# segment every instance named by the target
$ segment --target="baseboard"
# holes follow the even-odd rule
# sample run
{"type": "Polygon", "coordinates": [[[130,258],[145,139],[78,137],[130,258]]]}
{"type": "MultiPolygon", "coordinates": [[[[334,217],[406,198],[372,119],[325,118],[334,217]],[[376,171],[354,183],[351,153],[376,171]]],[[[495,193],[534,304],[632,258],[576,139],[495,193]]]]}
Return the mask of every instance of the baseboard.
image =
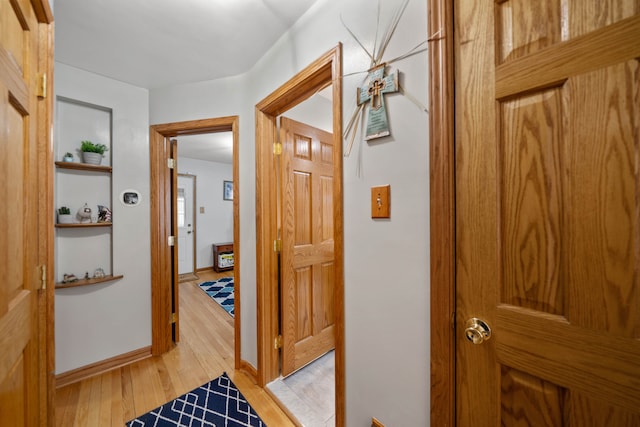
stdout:
{"type": "Polygon", "coordinates": [[[91,377],[102,374],[111,370],[151,357],[151,345],[140,349],[136,350],[78,368],[56,375],[55,379],[57,388],[72,384],[91,377]]]}
{"type": "Polygon", "coordinates": [[[245,360],[241,359],[240,362],[239,369],[243,372],[251,379],[254,384],[257,384],[257,371],[255,367],[245,360]]]}
{"type": "Polygon", "coordinates": [[[213,266],[209,266],[209,267],[198,268],[197,267],[196,272],[198,272],[213,271],[213,266]]]}

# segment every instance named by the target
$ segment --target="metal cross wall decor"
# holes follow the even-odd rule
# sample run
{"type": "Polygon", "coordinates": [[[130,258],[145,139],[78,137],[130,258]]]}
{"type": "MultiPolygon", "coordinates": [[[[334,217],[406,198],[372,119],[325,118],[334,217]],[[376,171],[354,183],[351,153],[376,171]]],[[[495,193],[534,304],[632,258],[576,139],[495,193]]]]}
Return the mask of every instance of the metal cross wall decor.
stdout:
{"type": "Polygon", "coordinates": [[[369,70],[368,79],[368,84],[357,88],[357,98],[358,106],[370,101],[370,108],[368,114],[368,119],[365,140],[369,140],[386,136],[390,134],[387,114],[385,105],[384,94],[395,92],[399,90],[398,79],[398,70],[395,70],[391,75],[384,76],[386,64],[382,64],[369,70]]]}

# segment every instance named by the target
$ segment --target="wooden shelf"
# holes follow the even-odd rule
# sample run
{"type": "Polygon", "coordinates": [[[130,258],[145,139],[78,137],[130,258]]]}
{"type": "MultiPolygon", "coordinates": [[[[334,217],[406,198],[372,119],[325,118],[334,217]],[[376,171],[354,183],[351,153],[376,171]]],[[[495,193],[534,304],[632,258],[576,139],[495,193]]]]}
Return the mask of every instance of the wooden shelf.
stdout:
{"type": "Polygon", "coordinates": [[[74,287],[85,286],[117,280],[123,278],[123,275],[109,275],[102,278],[80,279],[74,282],[65,283],[61,282],[56,283],[55,286],[56,289],[69,288],[74,287]]]}
{"type": "Polygon", "coordinates": [[[94,165],[85,163],[73,162],[68,162],[56,161],[55,163],[56,167],[63,169],[79,170],[100,172],[107,173],[112,173],[112,167],[110,166],[94,165]]]}
{"type": "Polygon", "coordinates": [[[95,223],[68,223],[70,224],[64,223],[59,223],[55,224],[56,229],[57,228],[76,228],[99,227],[110,227],[112,226],[112,222],[99,222],[95,223]]]}

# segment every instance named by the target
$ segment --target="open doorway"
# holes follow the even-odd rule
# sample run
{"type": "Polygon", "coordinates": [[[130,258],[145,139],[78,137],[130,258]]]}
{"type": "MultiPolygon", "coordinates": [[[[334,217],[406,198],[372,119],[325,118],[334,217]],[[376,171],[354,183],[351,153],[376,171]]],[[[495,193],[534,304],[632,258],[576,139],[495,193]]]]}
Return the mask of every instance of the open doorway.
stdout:
{"type": "MultiPolygon", "coordinates": [[[[177,140],[191,136],[225,132],[231,134],[233,158],[231,168],[231,190],[236,197],[230,201],[232,208],[232,218],[239,217],[238,190],[238,163],[237,159],[238,141],[238,116],[153,125],[150,129],[150,137],[152,236],[151,252],[154,268],[152,272],[152,351],[154,355],[162,354],[171,349],[174,343],[173,337],[178,336],[179,320],[178,251],[175,243],[178,230],[177,205],[177,179],[178,171],[174,160],[178,155],[177,140]]],[[[236,274],[234,274],[235,314],[233,325],[235,367],[240,368],[240,297],[239,256],[234,258],[236,274]]],[[[239,253],[239,221],[232,221],[232,234],[236,253],[239,253]]],[[[218,191],[222,199],[223,187],[218,191]]]]}
{"type": "MultiPolygon", "coordinates": [[[[287,311],[291,300],[298,299],[293,305],[309,307],[316,304],[311,290],[321,281],[324,290],[325,279],[318,280],[317,276],[329,277],[330,291],[324,297],[323,306],[330,309],[331,326],[311,334],[325,345],[325,338],[330,338],[336,347],[333,353],[335,370],[334,381],[335,399],[334,403],[335,425],[344,426],[344,292],[342,184],[341,49],[339,44],[262,101],[256,107],[257,246],[258,300],[258,378],[260,385],[265,386],[289,371],[286,353],[294,353],[294,370],[314,360],[316,355],[308,357],[305,339],[298,340],[309,323],[318,322],[313,310],[307,310],[298,318],[302,321],[292,326],[296,315],[281,318],[281,314],[287,311]],[[286,252],[291,251],[290,258],[298,258],[293,237],[287,244],[287,210],[311,228],[318,223],[310,217],[310,208],[328,220],[321,223],[331,225],[325,230],[330,236],[326,245],[331,247],[331,260],[321,260],[317,268],[306,266],[298,270],[294,267],[288,278],[279,274],[281,264],[286,271],[286,252]],[[291,142],[289,146],[278,147],[279,123],[287,123],[282,117],[295,112],[294,108],[326,88],[331,95],[329,144],[313,144],[314,136],[304,136],[291,142]],[[295,173],[288,188],[284,179],[296,168],[286,160],[307,155],[310,164],[313,150],[318,150],[325,159],[330,159],[331,182],[325,186],[323,195],[316,195],[311,189],[311,174],[307,172],[295,173]],[[299,199],[283,200],[288,196],[279,192],[294,192],[296,186],[309,189],[308,195],[299,199]],[[317,205],[310,201],[316,196],[329,206],[326,210],[317,211],[317,205]],[[302,282],[310,286],[302,286],[306,291],[300,292],[302,282]],[[283,173],[277,173],[281,161],[283,173]],[[279,288],[280,277],[286,282],[279,288]],[[287,287],[295,289],[287,294],[287,287]]],[[[322,258],[325,254],[321,243],[309,258],[322,258]]],[[[298,235],[306,233],[304,226],[296,230],[295,224],[288,235],[298,235]]],[[[322,309],[315,312],[321,318],[329,311],[322,309]]]]}

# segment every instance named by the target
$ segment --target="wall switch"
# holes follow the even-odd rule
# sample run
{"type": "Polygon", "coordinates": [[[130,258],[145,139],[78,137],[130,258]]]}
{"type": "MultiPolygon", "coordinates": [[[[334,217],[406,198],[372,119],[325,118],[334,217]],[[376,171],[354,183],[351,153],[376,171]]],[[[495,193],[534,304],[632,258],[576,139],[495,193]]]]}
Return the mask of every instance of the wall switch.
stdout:
{"type": "Polygon", "coordinates": [[[371,218],[390,218],[390,185],[385,185],[383,186],[377,186],[371,188],[371,218]]]}
{"type": "Polygon", "coordinates": [[[202,205],[199,209],[200,214],[204,214],[205,212],[205,207],[203,206],[202,205]]]}

